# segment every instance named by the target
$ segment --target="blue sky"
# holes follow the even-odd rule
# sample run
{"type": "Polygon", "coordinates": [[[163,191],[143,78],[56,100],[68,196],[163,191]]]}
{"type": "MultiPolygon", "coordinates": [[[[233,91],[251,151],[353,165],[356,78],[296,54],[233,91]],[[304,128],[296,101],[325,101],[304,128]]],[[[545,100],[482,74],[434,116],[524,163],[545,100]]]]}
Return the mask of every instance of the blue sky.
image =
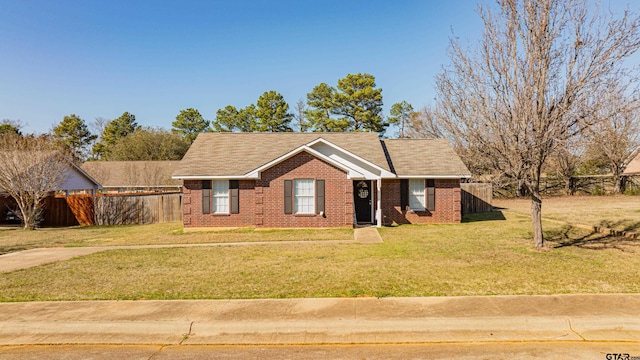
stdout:
{"type": "Polygon", "coordinates": [[[264,91],[275,90],[283,95],[291,107],[317,84],[324,82],[332,85],[349,73],[367,72],[375,76],[378,87],[382,88],[386,114],[393,103],[406,100],[418,108],[429,103],[434,96],[434,77],[448,60],[446,51],[452,30],[461,38],[474,42],[480,37],[482,26],[473,0],[358,1],[276,0],[201,1],[85,0],[0,0],[0,119],[20,120],[27,125],[22,132],[46,133],[66,115],[75,113],[89,123],[97,117],[112,119],[126,111],[135,114],[139,125],[169,128],[181,109],[195,107],[208,119],[213,119],[217,110],[229,104],[239,107],[254,103],[264,91]]]}

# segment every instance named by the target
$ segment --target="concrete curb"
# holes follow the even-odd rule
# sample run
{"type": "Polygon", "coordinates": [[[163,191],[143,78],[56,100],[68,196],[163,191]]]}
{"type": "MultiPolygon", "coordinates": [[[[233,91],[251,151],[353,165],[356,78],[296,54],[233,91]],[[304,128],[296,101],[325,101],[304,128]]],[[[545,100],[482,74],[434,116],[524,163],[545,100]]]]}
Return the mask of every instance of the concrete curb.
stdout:
{"type": "Polygon", "coordinates": [[[614,294],[610,295],[507,296],[485,297],[297,299],[271,300],[112,301],[0,303],[0,345],[71,344],[168,344],[215,345],[367,344],[530,341],[537,342],[596,342],[607,341],[640,342],[640,294],[614,294]]]}

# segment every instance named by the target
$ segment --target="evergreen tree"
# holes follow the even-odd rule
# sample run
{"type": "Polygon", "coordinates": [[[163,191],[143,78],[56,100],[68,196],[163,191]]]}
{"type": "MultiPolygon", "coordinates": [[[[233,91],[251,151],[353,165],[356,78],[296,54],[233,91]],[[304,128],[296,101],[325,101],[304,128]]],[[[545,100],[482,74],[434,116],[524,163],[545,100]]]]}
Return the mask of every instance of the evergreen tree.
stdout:
{"type": "Polygon", "coordinates": [[[414,111],[412,105],[405,101],[393,104],[390,110],[390,115],[388,119],[389,123],[394,124],[399,124],[400,129],[399,136],[401,138],[407,137],[405,127],[408,123],[412,114],[414,111]]]}
{"type": "Polygon", "coordinates": [[[105,127],[100,137],[100,141],[94,144],[92,151],[95,157],[100,158],[104,158],[108,157],[111,147],[120,139],[134,132],[139,127],[135,119],[135,115],[125,112],[119,117],[109,122],[105,127]]]}
{"type": "Polygon", "coordinates": [[[281,94],[272,90],[263,93],[257,101],[257,104],[255,112],[256,126],[255,130],[263,132],[288,132],[292,131],[290,124],[294,116],[289,111],[289,106],[286,102],[281,94]]]}
{"type": "Polygon", "coordinates": [[[198,110],[191,108],[179,111],[181,112],[176,116],[176,120],[172,123],[173,131],[182,135],[189,143],[193,142],[199,133],[208,131],[210,122],[201,115],[198,110]]]}
{"type": "Polygon", "coordinates": [[[72,113],[71,115],[65,116],[59,124],[53,128],[53,139],[70,150],[75,158],[79,160],[85,160],[88,145],[98,137],[95,135],[91,134],[84,120],[72,113]]]}
{"type": "Polygon", "coordinates": [[[314,131],[364,131],[383,132],[388,125],[381,116],[382,110],[382,89],[376,88],[374,75],[358,73],[359,74],[349,74],[344,78],[339,80],[336,89],[324,83],[315,87],[307,96],[309,108],[305,114],[312,125],[314,131]]]}

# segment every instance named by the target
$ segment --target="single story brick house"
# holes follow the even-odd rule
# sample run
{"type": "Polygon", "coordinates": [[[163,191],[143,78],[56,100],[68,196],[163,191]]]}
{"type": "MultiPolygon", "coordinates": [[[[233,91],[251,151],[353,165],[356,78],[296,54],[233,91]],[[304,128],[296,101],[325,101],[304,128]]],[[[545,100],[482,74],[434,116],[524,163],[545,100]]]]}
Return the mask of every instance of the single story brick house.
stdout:
{"type": "Polygon", "coordinates": [[[376,133],[203,133],[199,135],[181,161],[172,177],[183,181],[183,221],[185,227],[261,227],[265,228],[340,227],[368,224],[383,225],[413,223],[453,223],[461,221],[461,202],[460,185],[461,179],[471,177],[470,172],[444,139],[380,139],[376,133]]]}

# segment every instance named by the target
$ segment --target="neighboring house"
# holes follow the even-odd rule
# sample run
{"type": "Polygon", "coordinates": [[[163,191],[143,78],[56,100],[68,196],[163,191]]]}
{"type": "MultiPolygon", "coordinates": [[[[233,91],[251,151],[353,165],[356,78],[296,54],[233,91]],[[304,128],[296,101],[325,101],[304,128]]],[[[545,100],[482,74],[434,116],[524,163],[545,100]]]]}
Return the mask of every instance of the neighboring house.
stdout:
{"type": "Polygon", "coordinates": [[[635,158],[633,153],[631,156],[634,158],[629,162],[629,163],[626,167],[624,173],[623,171],[623,175],[640,175],[640,148],[635,151],[635,158]]]}
{"type": "Polygon", "coordinates": [[[95,196],[95,192],[102,188],[101,184],[93,177],[81,168],[69,161],[69,166],[66,172],[65,179],[62,184],[57,190],[57,192],[64,192],[66,196],[73,193],[88,193],[95,196]]]}
{"type": "Polygon", "coordinates": [[[82,168],[101,183],[104,192],[109,193],[150,192],[177,192],[181,190],[182,185],[182,181],[178,180],[172,178],[172,174],[177,168],[179,161],[90,161],[83,164],[82,168]]]}
{"type": "Polygon", "coordinates": [[[385,225],[411,223],[453,223],[461,221],[461,204],[460,181],[472,175],[445,140],[379,139],[376,133],[201,133],[194,142],[174,173],[173,178],[183,180],[183,220],[185,227],[235,227],[250,226],[272,228],[322,227],[341,227],[365,224],[385,225]]]}
{"type": "MultiPolygon", "coordinates": [[[[71,211],[67,205],[60,207],[51,206],[55,199],[64,197],[68,199],[62,199],[63,202],[69,200],[69,195],[76,194],[86,194],[92,196],[102,188],[99,182],[81,168],[71,161],[69,160],[63,162],[63,171],[62,180],[60,184],[50,189],[51,195],[45,201],[44,211],[42,225],[77,225],[79,222],[71,223],[66,223],[66,219],[73,216],[67,213],[71,211]]],[[[8,211],[17,212],[17,205],[15,199],[4,193],[0,192],[0,224],[7,222],[7,215],[8,211]]],[[[50,156],[46,154],[45,158],[50,156]]]]}

